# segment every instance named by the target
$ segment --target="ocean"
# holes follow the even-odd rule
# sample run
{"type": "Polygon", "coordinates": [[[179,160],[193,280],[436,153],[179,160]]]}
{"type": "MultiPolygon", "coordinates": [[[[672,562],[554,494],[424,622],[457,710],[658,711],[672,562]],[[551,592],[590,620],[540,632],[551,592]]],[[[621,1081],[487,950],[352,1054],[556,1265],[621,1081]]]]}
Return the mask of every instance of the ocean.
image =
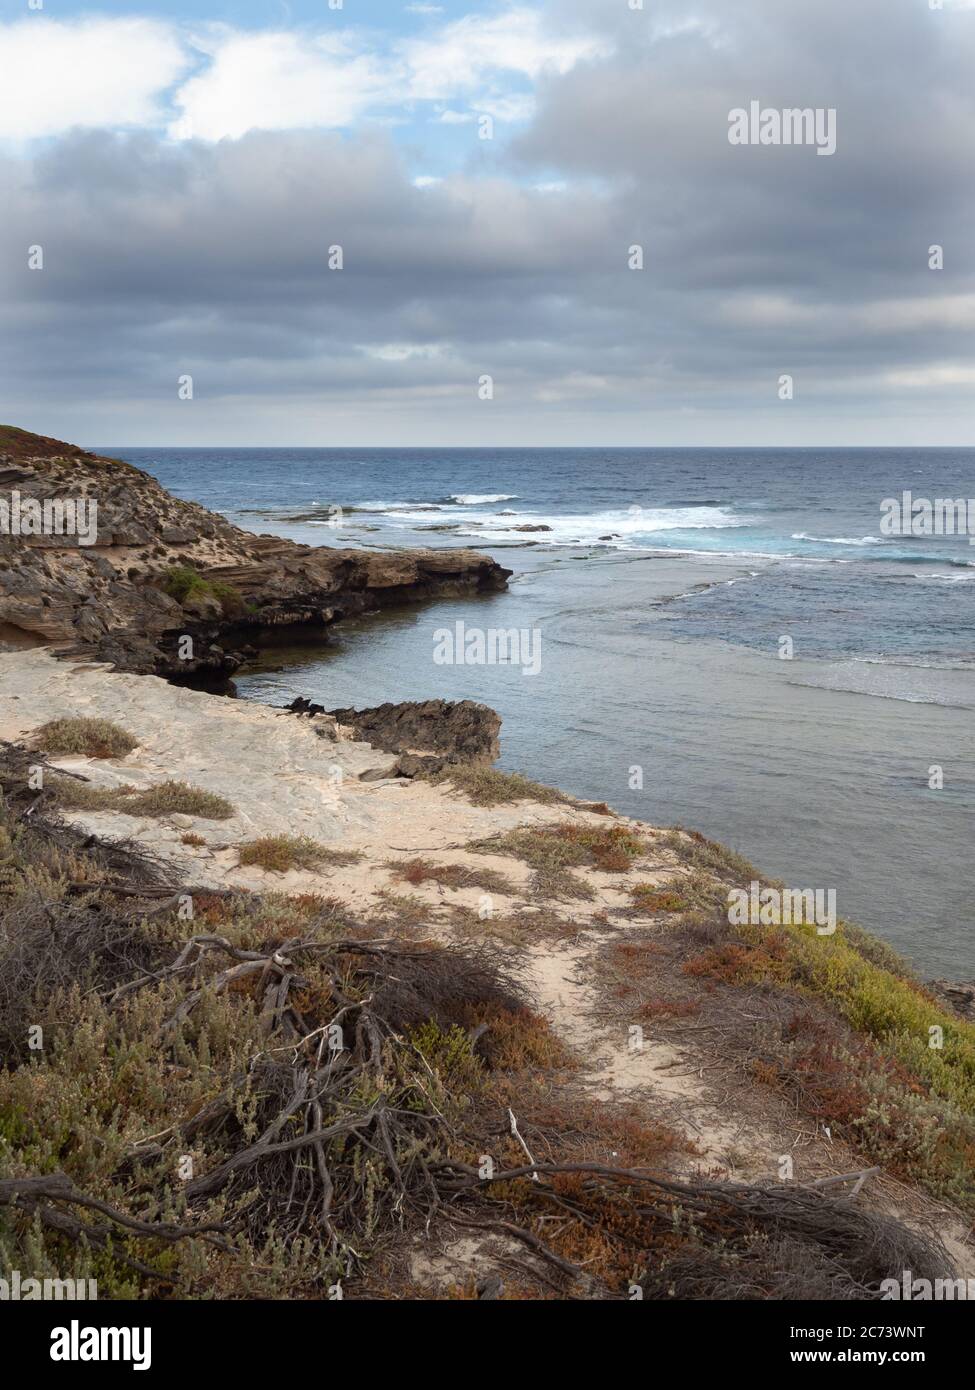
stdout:
{"type": "Polygon", "coordinates": [[[973,839],[975,790],[975,550],[967,535],[884,535],[880,529],[885,498],[975,498],[975,450],[451,449],[164,449],[97,446],[150,472],[176,495],[201,502],[249,530],[338,546],[473,546],[514,570],[508,592],[478,600],[447,600],[344,623],[326,646],[273,649],[236,678],[240,697],[282,704],[300,693],[332,707],[434,697],[482,699],[503,717],[501,765],[658,824],[681,823],[725,842],[792,887],[835,889],[839,913],[882,936],[929,975],[975,978],[973,839]],[[514,629],[537,645],[537,672],[527,664],[443,664],[444,635],[514,629]]]}

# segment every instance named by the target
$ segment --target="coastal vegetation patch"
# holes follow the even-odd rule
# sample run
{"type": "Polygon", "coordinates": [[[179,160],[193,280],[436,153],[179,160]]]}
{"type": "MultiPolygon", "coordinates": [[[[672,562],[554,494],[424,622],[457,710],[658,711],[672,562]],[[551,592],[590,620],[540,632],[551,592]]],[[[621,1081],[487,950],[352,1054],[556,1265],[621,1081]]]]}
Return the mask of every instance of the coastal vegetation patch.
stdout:
{"type": "Polygon", "coordinates": [[[278,835],[259,838],[239,846],[239,863],[244,866],[256,866],[267,871],[284,872],[294,869],[313,871],[326,867],[337,867],[348,866],[362,859],[361,851],[340,851],[305,836],[278,835]]]}
{"type": "Polygon", "coordinates": [[[639,883],[629,888],[634,908],[637,912],[656,914],[683,913],[723,904],[726,900],[725,888],[709,874],[698,871],[673,879],[663,884],[639,883]]]}
{"type": "Polygon", "coordinates": [[[235,807],[223,797],[179,780],[170,780],[142,789],[132,786],[106,788],[75,778],[59,777],[55,775],[47,780],[59,805],[68,810],[115,811],[135,817],[164,817],[175,813],[213,820],[227,820],[235,814],[235,807]]]}
{"type": "Polygon", "coordinates": [[[431,881],[439,886],[453,889],[476,888],[485,892],[508,896],[516,895],[518,890],[511,882],[498,872],[476,866],[439,864],[423,858],[415,858],[408,861],[389,861],[386,866],[394,877],[415,887],[431,881]]]}
{"type": "Polygon", "coordinates": [[[551,825],[525,827],[469,844],[468,849],[476,853],[509,855],[522,860],[533,869],[532,889],[535,893],[553,899],[576,898],[590,901],[596,895],[591,883],[573,873],[571,869],[586,867],[612,873],[627,873],[646,851],[646,843],[642,836],[624,826],[596,827],[567,821],[551,825]]]}
{"type": "Polygon", "coordinates": [[[235,618],[256,610],[254,605],[247,603],[236,587],[222,580],[206,577],[191,566],[175,564],[166,572],[161,586],[164,592],[184,606],[192,599],[211,597],[219,602],[224,618],[235,618]]]}
{"type": "Polygon", "coordinates": [[[66,717],[49,721],[33,732],[32,741],[35,746],[49,755],[81,755],[96,758],[122,758],[138,747],[138,740],[126,731],[107,719],[86,717],[66,717]]]}
{"type": "Polygon", "coordinates": [[[605,1103],[574,1082],[578,1060],[553,1033],[511,970],[510,954],[482,943],[442,945],[401,935],[391,914],[363,924],[329,898],[176,887],[134,849],[104,845],[58,818],[18,772],[3,783],[0,822],[0,1262],[28,1277],[96,1278],[101,1298],[330,1298],[337,1288],[391,1298],[430,1296],[410,1280],[408,1255],[431,1241],[498,1235],[523,1247],[516,1278],[505,1271],[500,1297],[594,1299],[645,1297],[875,1298],[881,1281],[909,1268],[921,1278],[943,1274],[943,1258],[927,1240],[894,1220],[797,1184],[747,1185],[673,1176],[667,1164],[688,1142],[630,1107],[605,1103]],[[194,898],[194,921],[184,921],[173,899],[184,891],[194,898]]]}
{"type": "Polygon", "coordinates": [[[533,781],[517,773],[506,773],[490,767],[470,765],[456,765],[428,775],[426,779],[437,785],[448,785],[475,805],[487,807],[530,799],[548,805],[571,804],[571,799],[558,790],[533,781]]]}
{"type": "Polygon", "coordinates": [[[698,831],[688,830],[681,826],[676,826],[656,840],[656,844],[671,851],[682,864],[736,883],[749,883],[762,877],[746,858],[727,847],[709,839],[698,831]]]}
{"type": "MultiPolygon", "coordinates": [[[[798,1108],[906,1181],[915,1183],[975,1213],[975,1026],[943,1008],[893,951],[858,927],[841,921],[835,934],[820,934],[813,924],[730,925],[721,893],[728,885],[716,882],[711,904],[682,903],[676,933],[683,936],[682,974],[713,991],[733,991],[746,1001],[748,1012],[728,1029],[728,1049],[754,1077],[787,1092],[798,1108]],[[754,1018],[765,1019],[757,1032],[754,1018]]],[[[720,1010],[720,995],[711,1001],[712,1014],[720,1010]]]]}

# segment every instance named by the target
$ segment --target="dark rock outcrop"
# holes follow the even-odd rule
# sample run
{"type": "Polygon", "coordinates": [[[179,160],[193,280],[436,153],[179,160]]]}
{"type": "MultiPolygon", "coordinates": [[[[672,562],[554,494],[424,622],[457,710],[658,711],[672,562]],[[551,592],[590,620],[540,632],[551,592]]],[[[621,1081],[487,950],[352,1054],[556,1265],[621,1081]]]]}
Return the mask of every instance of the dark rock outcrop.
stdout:
{"type": "Polygon", "coordinates": [[[460,764],[490,766],[499,756],[500,717],[489,707],[470,700],[455,702],[435,699],[423,702],[388,703],[377,707],[360,710],[348,708],[326,711],[338,724],[351,729],[356,739],[383,751],[401,754],[395,770],[399,775],[408,777],[440,771],[451,765],[460,764]]]}
{"type": "Polygon", "coordinates": [[[324,641],[329,627],[343,618],[442,595],[474,594],[504,589],[509,572],[487,556],[465,549],[383,552],[308,546],[272,536],[249,534],[201,506],[172,497],[154,478],[129,464],[89,453],[70,445],[0,425],[0,502],[17,495],[39,502],[97,502],[97,527],[92,544],[80,544],[77,534],[0,534],[0,643],[9,646],[56,644],[63,653],[108,661],[118,668],[186,681],[230,676],[257,647],[278,639],[324,641]]]}

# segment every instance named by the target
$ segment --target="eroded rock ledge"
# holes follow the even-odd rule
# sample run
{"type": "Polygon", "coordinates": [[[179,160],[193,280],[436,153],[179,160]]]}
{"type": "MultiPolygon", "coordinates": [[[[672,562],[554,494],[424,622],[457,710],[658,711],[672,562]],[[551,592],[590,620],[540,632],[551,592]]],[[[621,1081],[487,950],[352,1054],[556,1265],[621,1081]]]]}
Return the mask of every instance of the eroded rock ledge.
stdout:
{"type": "Polygon", "coordinates": [[[502,720],[492,708],[470,700],[452,702],[439,699],[418,702],[387,703],[367,709],[341,708],[331,710],[299,696],[288,708],[289,712],[312,719],[320,736],[335,740],[339,728],[349,737],[385,752],[400,754],[392,775],[412,777],[420,773],[437,773],[453,765],[490,766],[500,755],[499,735],[502,720]]]}
{"type": "Polygon", "coordinates": [[[285,634],[324,640],[331,625],[343,618],[438,596],[493,592],[504,588],[510,572],[485,555],[464,548],[383,552],[308,546],[273,536],[249,534],[198,504],[176,499],[148,474],[132,465],[8,427],[0,427],[0,498],[97,500],[96,543],[82,546],[75,535],[0,535],[0,645],[8,650],[55,643],[62,652],[111,662],[118,669],[182,680],[229,677],[257,647],[285,634]]]}

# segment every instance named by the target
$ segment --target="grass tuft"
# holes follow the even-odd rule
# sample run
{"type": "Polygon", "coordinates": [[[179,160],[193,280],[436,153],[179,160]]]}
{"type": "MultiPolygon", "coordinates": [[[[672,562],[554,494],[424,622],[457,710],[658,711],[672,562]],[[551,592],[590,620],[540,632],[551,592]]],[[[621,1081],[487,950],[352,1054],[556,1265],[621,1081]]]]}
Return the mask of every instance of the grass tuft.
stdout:
{"type": "Polygon", "coordinates": [[[480,869],[465,865],[444,865],[420,858],[402,862],[389,862],[386,866],[396,878],[413,886],[418,886],[426,882],[433,882],[440,886],[453,889],[478,888],[486,892],[509,896],[517,895],[518,889],[501,874],[489,869],[480,869]]]}
{"type": "Polygon", "coordinates": [[[225,820],[235,815],[235,807],[223,797],[181,781],[169,780],[146,789],[129,786],[106,788],[68,778],[55,778],[52,787],[59,805],[68,810],[115,811],[138,817],[163,817],[173,814],[183,814],[211,820],[225,820]]]}
{"type": "Polygon", "coordinates": [[[725,846],[709,839],[699,832],[676,826],[656,842],[675,853],[679,860],[690,867],[730,879],[737,883],[746,883],[763,878],[750,862],[743,856],[725,846]]]}
{"type": "Polygon", "coordinates": [[[310,838],[284,835],[262,837],[244,844],[239,848],[239,861],[242,866],[255,866],[271,872],[284,872],[294,869],[314,871],[326,866],[339,867],[349,865],[362,859],[361,851],[341,851],[333,849],[310,838]]]}
{"type": "Polygon", "coordinates": [[[570,804],[570,799],[558,790],[533,781],[517,773],[505,773],[489,767],[456,766],[431,775],[428,780],[437,785],[448,784],[475,805],[490,806],[526,800],[531,800],[545,804],[570,804]]]}
{"type": "Polygon", "coordinates": [[[523,827],[490,839],[472,843],[467,847],[474,852],[507,855],[522,859],[534,870],[533,890],[549,898],[573,898],[590,900],[596,895],[591,885],[570,871],[574,868],[586,867],[614,873],[626,873],[645,851],[645,843],[639,835],[624,826],[594,827],[567,821],[545,826],[523,827]]]}
{"type": "Polygon", "coordinates": [[[98,758],[122,758],[138,746],[138,740],[107,719],[83,717],[67,717],[49,721],[34,732],[33,741],[36,747],[50,755],[68,755],[75,754],[98,758]]]}

